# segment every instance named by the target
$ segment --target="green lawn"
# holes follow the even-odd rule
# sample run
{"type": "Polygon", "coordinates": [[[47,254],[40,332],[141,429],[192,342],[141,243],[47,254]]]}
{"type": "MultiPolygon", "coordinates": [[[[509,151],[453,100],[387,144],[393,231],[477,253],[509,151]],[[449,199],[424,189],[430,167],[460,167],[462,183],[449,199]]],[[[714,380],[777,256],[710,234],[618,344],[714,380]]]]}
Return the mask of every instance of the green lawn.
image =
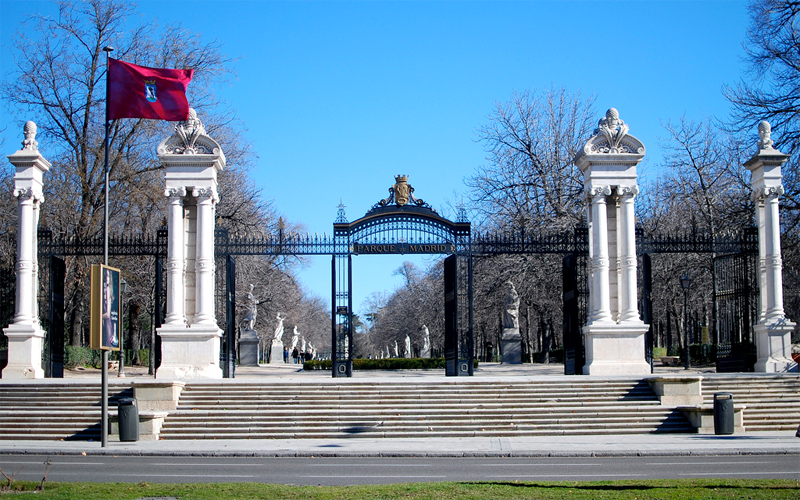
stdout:
{"type": "Polygon", "coordinates": [[[241,483],[193,484],[103,483],[45,483],[45,491],[34,491],[39,483],[16,481],[12,484],[12,491],[0,489],[0,498],[27,499],[130,499],[168,497],[182,499],[222,500],[239,499],[308,499],[331,500],[392,499],[429,499],[433,500],[456,499],[644,499],[677,500],[698,499],[797,500],[800,496],[800,480],[725,480],[702,479],[698,480],[667,480],[588,482],[533,482],[417,483],[372,486],[326,487],[241,483]]]}

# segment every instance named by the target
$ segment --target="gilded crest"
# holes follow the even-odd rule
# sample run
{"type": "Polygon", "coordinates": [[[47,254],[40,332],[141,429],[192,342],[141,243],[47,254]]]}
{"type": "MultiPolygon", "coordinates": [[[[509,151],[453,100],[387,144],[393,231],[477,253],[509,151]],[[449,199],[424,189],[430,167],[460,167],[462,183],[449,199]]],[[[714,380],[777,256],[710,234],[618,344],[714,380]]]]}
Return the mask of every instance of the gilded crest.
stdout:
{"type": "Polygon", "coordinates": [[[411,188],[409,184],[407,183],[408,179],[408,175],[399,175],[395,177],[396,182],[394,186],[393,186],[395,202],[398,206],[403,206],[408,204],[410,198],[411,188]]]}
{"type": "Polygon", "coordinates": [[[145,80],[145,94],[146,100],[152,103],[157,102],[157,89],[155,80],[145,80]]]}

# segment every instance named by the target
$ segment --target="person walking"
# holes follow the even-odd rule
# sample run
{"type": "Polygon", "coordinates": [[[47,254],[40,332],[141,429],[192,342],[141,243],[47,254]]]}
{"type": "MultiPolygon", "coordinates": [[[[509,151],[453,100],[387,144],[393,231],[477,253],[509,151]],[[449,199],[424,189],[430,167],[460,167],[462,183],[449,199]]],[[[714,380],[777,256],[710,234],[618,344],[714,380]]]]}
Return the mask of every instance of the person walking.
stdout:
{"type": "Polygon", "coordinates": [[[295,347],[292,352],[292,357],[294,361],[294,364],[298,364],[299,350],[295,347]]]}

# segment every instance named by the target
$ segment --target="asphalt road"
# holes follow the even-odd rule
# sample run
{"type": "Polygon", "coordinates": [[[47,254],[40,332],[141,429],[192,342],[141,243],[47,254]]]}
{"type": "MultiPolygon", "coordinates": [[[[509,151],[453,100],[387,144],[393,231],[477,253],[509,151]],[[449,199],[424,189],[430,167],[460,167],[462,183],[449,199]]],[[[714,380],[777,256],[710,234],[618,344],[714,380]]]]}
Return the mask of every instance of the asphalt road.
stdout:
{"type": "MultiPolygon", "coordinates": [[[[705,478],[755,478],[800,479],[800,455],[747,455],[733,456],[563,458],[255,458],[88,456],[51,456],[47,480],[69,482],[145,482],[158,483],[195,482],[252,482],[309,485],[344,485],[455,481],[568,481],[705,478]]],[[[40,481],[45,471],[46,455],[0,455],[0,468],[7,475],[17,473],[16,479],[40,481]]]]}

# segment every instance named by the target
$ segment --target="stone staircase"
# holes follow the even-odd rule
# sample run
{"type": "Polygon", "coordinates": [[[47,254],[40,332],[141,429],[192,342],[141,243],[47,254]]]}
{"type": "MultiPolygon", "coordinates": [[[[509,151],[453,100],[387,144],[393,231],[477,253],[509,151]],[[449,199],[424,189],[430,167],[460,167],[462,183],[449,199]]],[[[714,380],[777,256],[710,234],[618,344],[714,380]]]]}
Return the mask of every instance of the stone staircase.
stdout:
{"type": "Polygon", "coordinates": [[[746,405],[743,415],[746,432],[792,430],[797,430],[800,423],[800,376],[761,374],[750,374],[746,377],[733,375],[728,376],[720,375],[705,376],[702,385],[704,404],[713,404],[714,393],[725,392],[733,394],[734,405],[746,405]]]}
{"type": "MultiPolygon", "coordinates": [[[[661,405],[647,382],[631,378],[598,379],[586,377],[556,377],[534,380],[429,379],[397,382],[390,379],[331,379],[314,381],[237,379],[214,382],[188,382],[184,388],[177,409],[168,416],[161,431],[161,439],[218,439],[380,437],[508,437],[513,436],[695,432],[681,413],[661,405]]],[[[100,440],[100,381],[47,380],[38,382],[0,383],[0,439],[100,440]]],[[[744,413],[746,432],[796,430],[800,420],[800,377],[789,375],[744,374],[728,375],[704,375],[703,384],[704,403],[711,404],[715,392],[732,392],[735,403],[748,406],[744,413]]],[[[116,399],[132,395],[130,380],[115,380],[110,382],[110,414],[116,414],[116,399]]]]}
{"type": "Polygon", "coordinates": [[[366,383],[283,383],[268,385],[252,382],[229,384],[187,383],[176,411],[167,418],[161,432],[161,439],[234,439],[363,437],[368,438],[423,437],[526,436],[576,434],[619,434],[665,432],[694,432],[689,423],[679,412],[661,406],[649,384],[638,379],[605,381],[588,379],[507,383],[461,380],[457,382],[413,383],[370,382],[366,383]]]}
{"type": "MultiPolygon", "coordinates": [[[[41,384],[0,384],[0,439],[5,440],[15,439],[28,440],[100,440],[101,400],[101,389],[99,381],[88,383],[71,383],[55,382],[51,379],[41,384]]],[[[109,384],[109,413],[116,413],[117,400],[121,397],[132,397],[133,392],[129,384],[109,384]]]]}

